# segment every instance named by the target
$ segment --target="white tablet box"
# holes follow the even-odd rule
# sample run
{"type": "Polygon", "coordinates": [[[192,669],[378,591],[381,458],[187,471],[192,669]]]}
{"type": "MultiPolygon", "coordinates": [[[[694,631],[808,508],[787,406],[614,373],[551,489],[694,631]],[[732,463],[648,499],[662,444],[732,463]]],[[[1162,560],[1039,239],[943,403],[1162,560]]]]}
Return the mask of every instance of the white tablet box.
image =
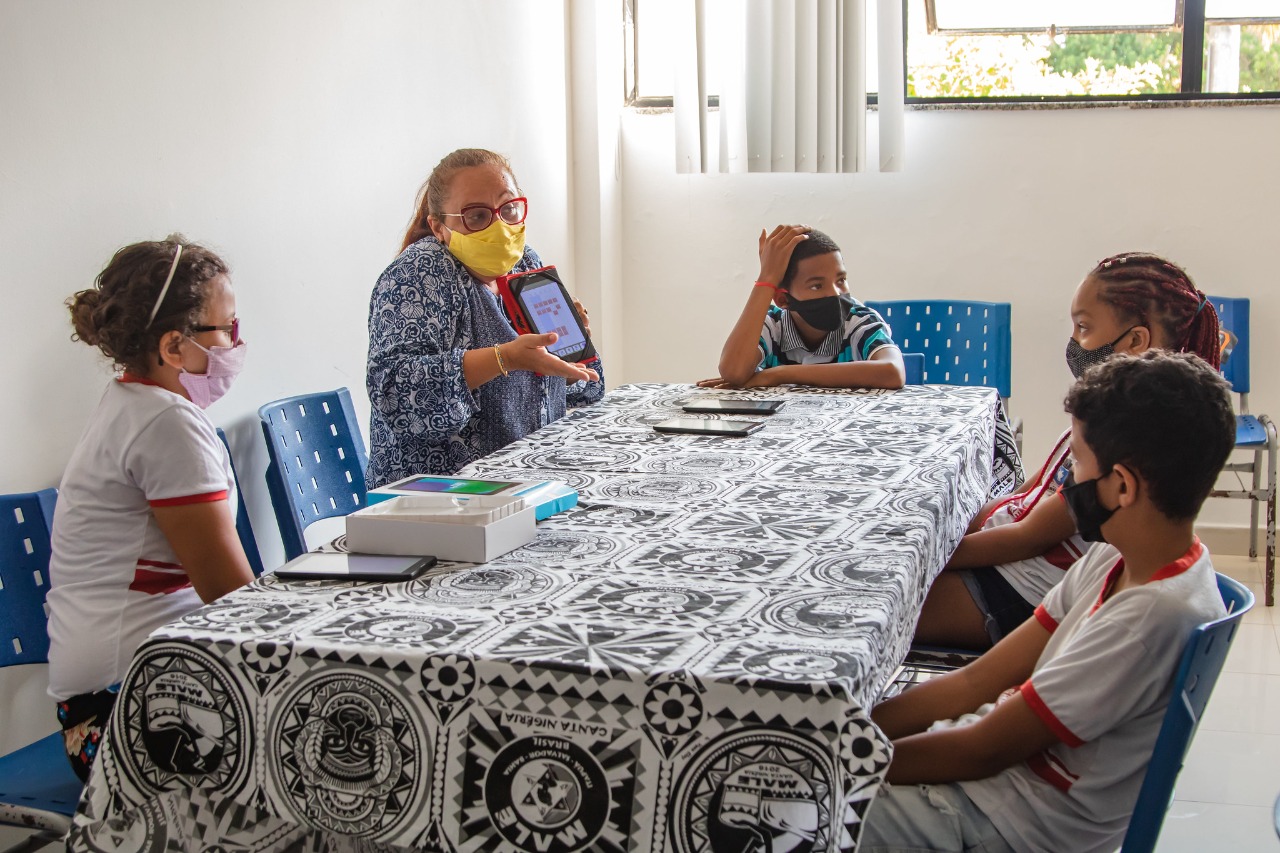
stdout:
{"type": "Polygon", "coordinates": [[[468,497],[466,491],[453,492],[444,490],[437,492],[413,488],[414,483],[420,481],[442,481],[494,485],[503,484],[509,487],[497,494],[509,494],[523,498],[535,507],[536,520],[540,521],[577,505],[578,497],[577,491],[559,481],[516,481],[487,478],[463,478],[421,474],[410,476],[378,488],[369,490],[366,495],[366,506],[372,506],[399,496],[420,496],[426,494],[446,494],[459,497],[468,497]]]}
{"type": "Polygon", "coordinates": [[[535,508],[520,497],[499,495],[481,496],[455,496],[440,494],[422,494],[392,498],[346,515],[347,545],[350,551],[359,553],[433,556],[445,560],[484,563],[527,543],[535,537],[535,508]]]}

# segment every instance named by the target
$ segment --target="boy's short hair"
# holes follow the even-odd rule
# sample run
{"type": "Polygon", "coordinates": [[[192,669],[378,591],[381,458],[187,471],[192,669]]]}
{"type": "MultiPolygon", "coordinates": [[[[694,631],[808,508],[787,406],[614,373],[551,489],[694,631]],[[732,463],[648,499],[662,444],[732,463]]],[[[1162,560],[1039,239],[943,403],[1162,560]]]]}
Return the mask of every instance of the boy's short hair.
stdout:
{"type": "Polygon", "coordinates": [[[799,242],[794,249],[785,272],[778,285],[780,289],[789,291],[793,279],[799,262],[810,257],[841,251],[839,246],[825,233],[812,228],[808,233],[808,239],[799,242]]]}
{"type": "Polygon", "coordinates": [[[1151,499],[1158,510],[1173,520],[1194,519],[1235,444],[1236,422],[1227,381],[1204,361],[1193,355],[1150,350],[1138,356],[1116,355],[1086,372],[1067,394],[1063,408],[1081,422],[1084,441],[1096,456],[1103,474],[1116,464],[1123,464],[1140,475],[1149,487],[1151,499]]]}

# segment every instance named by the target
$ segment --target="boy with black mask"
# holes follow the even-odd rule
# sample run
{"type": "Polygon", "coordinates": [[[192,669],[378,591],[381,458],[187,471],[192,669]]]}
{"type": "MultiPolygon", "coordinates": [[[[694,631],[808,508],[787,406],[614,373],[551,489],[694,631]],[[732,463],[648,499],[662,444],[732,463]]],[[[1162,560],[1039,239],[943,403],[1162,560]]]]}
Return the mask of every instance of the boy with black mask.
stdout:
{"type": "Polygon", "coordinates": [[[859,848],[864,853],[910,850],[960,851],[964,850],[1108,853],[1117,848],[1125,832],[1170,698],[1175,670],[1192,628],[1226,615],[1209,555],[1194,533],[1195,517],[1235,444],[1235,421],[1226,381],[1198,357],[1151,350],[1139,356],[1119,355],[1084,373],[1066,398],[1065,409],[1072,417],[1073,486],[1063,492],[1080,528],[1102,542],[1077,562],[1028,619],[975,662],[914,687],[874,708],[871,718],[895,744],[887,781],[868,813],[859,848]],[[968,725],[933,725],[984,709],[987,702],[995,706],[968,725]]]}
{"type": "Polygon", "coordinates": [[[779,225],[767,236],[763,229],[759,238],[760,274],[722,351],[718,377],[697,383],[704,387],[769,387],[786,384],[839,388],[901,388],[906,380],[903,359],[883,318],[849,294],[846,271],[839,248],[828,235],[803,225],[779,225]]]}

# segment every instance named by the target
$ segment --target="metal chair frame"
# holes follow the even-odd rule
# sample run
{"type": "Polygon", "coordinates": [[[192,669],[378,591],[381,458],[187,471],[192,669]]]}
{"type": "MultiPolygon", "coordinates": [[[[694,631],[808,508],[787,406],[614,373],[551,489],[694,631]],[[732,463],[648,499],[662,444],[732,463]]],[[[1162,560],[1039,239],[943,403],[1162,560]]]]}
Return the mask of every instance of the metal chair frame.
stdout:
{"type": "Polygon", "coordinates": [[[1250,475],[1251,481],[1249,488],[1231,489],[1214,489],[1209,497],[1244,499],[1250,500],[1250,524],[1249,557],[1257,559],[1260,504],[1266,507],[1264,604],[1269,607],[1274,605],[1276,542],[1277,466],[1278,438],[1276,424],[1265,414],[1252,414],[1249,409],[1250,373],[1250,303],[1248,299],[1208,296],[1217,311],[1223,329],[1235,336],[1235,343],[1229,353],[1224,353],[1223,374],[1239,397],[1237,420],[1237,451],[1252,451],[1252,462],[1228,462],[1222,471],[1250,475]],[[1264,488],[1262,481],[1264,453],[1266,460],[1267,481],[1264,488]]]}

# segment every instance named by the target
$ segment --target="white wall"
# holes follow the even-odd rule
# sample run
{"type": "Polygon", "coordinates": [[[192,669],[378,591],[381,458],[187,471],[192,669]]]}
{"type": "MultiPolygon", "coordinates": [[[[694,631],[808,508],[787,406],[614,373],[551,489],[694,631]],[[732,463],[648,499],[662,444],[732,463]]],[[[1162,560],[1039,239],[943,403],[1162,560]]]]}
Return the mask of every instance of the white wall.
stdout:
{"type": "MultiPolygon", "coordinates": [[[[230,265],[250,352],[244,376],[209,414],[229,432],[267,565],[279,564],[281,551],[262,476],[267,461],[255,409],[282,396],[348,386],[367,430],[364,382],[368,296],[378,275],[395,254],[419,186],[438,159],[458,146],[490,147],[509,155],[530,201],[529,240],[549,262],[570,258],[564,5],[552,0],[448,4],[398,0],[271,0],[69,2],[65,0],[6,0],[0,7],[0,331],[6,364],[0,386],[8,411],[0,421],[0,493],[56,486],[67,458],[110,373],[97,352],[72,341],[63,299],[88,286],[117,247],[177,231],[222,253],[230,265]]],[[[23,731],[7,727],[0,752],[22,741],[23,731]]],[[[49,731],[51,711],[33,724],[49,731]]],[[[0,681],[0,697],[12,696],[11,684],[0,681]]]]}
{"type": "MultiPolygon", "coordinates": [[[[1274,333],[1280,305],[1275,286],[1276,199],[1280,196],[1280,107],[1248,107],[908,112],[906,169],[901,173],[848,175],[676,175],[670,114],[628,114],[623,120],[624,266],[626,381],[690,381],[715,374],[719,351],[758,271],[756,235],[780,222],[807,223],[830,233],[843,249],[852,290],[860,298],[971,298],[1013,303],[1013,412],[1025,418],[1027,464],[1038,465],[1067,421],[1060,404],[1071,379],[1062,358],[1069,331],[1069,303],[1075,286],[1100,258],[1123,250],[1152,250],[1184,264],[1204,292],[1252,298],[1254,410],[1280,414],[1280,359],[1280,341],[1274,333]]],[[[1246,501],[1210,501],[1201,519],[1210,524],[1248,524],[1246,501]]]]}

